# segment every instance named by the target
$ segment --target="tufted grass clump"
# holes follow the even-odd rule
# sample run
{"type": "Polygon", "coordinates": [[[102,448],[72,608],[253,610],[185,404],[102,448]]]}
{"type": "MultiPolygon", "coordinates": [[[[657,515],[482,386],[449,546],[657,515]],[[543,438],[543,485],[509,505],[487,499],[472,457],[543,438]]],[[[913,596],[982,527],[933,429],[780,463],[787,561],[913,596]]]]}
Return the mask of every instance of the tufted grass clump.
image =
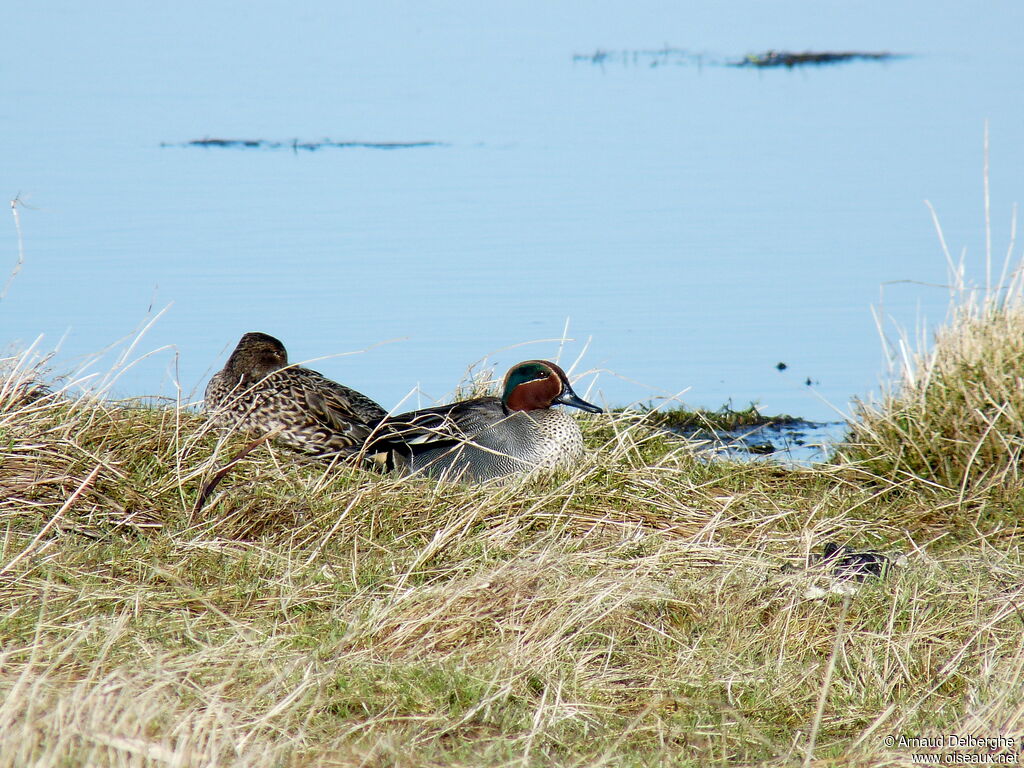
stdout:
{"type": "Polygon", "coordinates": [[[232,467],[201,508],[195,504],[203,488],[248,442],[212,433],[201,415],[177,402],[115,403],[38,386],[39,373],[14,365],[20,395],[0,402],[0,766],[96,766],[617,766],[770,764],[911,765],[913,750],[887,746],[886,735],[1021,733],[1024,728],[1021,535],[1014,526],[980,525],[974,497],[940,502],[850,465],[798,469],[705,459],[687,441],[647,424],[642,414],[587,416],[581,421],[589,454],[575,470],[499,485],[461,486],[325,464],[264,443],[232,467]],[[850,596],[810,590],[830,580],[807,565],[825,541],[907,555],[908,563],[850,596]]]}
{"type": "Polygon", "coordinates": [[[878,473],[895,480],[909,480],[955,492],[981,486],[1021,489],[1021,458],[1024,447],[1024,308],[1015,305],[990,309],[981,313],[959,312],[952,323],[937,334],[933,351],[918,359],[915,375],[905,378],[899,391],[877,405],[862,403],[853,423],[848,455],[878,473]]]}
{"type": "Polygon", "coordinates": [[[924,343],[916,354],[907,353],[907,340],[901,340],[900,375],[890,390],[877,402],[862,401],[857,404],[847,444],[842,448],[843,458],[860,464],[863,468],[890,481],[961,498],[974,491],[1011,499],[1024,488],[1021,462],[1024,451],[1024,262],[997,286],[982,290],[964,285],[962,265],[955,273],[948,322],[936,331],[932,344],[924,343]]]}

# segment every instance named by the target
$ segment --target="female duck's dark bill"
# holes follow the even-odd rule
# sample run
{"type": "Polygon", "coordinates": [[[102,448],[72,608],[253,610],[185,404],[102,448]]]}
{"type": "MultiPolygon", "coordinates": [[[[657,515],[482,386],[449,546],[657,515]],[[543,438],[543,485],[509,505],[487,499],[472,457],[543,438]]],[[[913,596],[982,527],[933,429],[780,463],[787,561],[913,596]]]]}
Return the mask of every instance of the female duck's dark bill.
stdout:
{"type": "Polygon", "coordinates": [[[601,408],[585,401],[581,398],[567,385],[563,389],[562,393],[552,402],[555,404],[560,404],[577,408],[592,413],[604,413],[601,408]]]}

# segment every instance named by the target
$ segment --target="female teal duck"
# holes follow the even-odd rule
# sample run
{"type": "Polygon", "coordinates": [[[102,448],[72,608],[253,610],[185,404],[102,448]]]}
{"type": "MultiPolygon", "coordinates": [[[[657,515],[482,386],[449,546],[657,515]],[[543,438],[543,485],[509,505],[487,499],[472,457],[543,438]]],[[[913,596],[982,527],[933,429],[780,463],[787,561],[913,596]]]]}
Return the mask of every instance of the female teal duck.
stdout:
{"type": "Polygon", "coordinates": [[[579,459],[583,453],[582,435],[575,419],[563,411],[551,409],[556,404],[571,406],[593,413],[601,413],[602,409],[581,399],[573,390],[564,371],[556,364],[541,360],[531,360],[517,364],[506,374],[502,397],[483,397],[394,416],[380,423],[380,438],[372,439],[366,449],[368,454],[388,452],[392,465],[408,473],[421,473],[447,480],[482,481],[568,465],[579,459]]]}
{"type": "Polygon", "coordinates": [[[356,454],[387,412],[375,401],[308,368],[288,365],[286,349],[278,339],[263,333],[253,332],[243,336],[222,369],[212,377],[206,389],[204,406],[219,426],[266,434],[279,430],[275,436],[278,441],[299,451],[324,456],[356,454]]]}

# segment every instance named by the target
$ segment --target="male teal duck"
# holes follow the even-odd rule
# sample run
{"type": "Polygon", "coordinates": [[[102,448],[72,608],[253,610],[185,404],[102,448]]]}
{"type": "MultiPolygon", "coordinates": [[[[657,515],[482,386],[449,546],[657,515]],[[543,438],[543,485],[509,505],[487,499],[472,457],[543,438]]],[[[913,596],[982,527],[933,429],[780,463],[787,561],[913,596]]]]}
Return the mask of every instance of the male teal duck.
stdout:
{"type": "Polygon", "coordinates": [[[594,413],[601,413],[602,409],[581,399],[573,390],[564,371],[556,364],[541,360],[529,360],[516,365],[506,374],[502,397],[488,396],[398,415],[385,419],[380,425],[380,437],[372,439],[365,449],[368,454],[387,453],[393,466],[407,473],[422,473],[445,480],[478,482],[573,464],[583,455],[583,440],[577,421],[564,411],[551,409],[557,404],[570,406],[594,413]]]}
{"type": "Polygon", "coordinates": [[[275,438],[282,444],[303,452],[324,456],[347,456],[357,453],[387,412],[380,405],[358,392],[335,382],[313,370],[299,366],[288,366],[286,347],[277,339],[264,333],[253,332],[243,335],[224,367],[212,377],[206,389],[204,406],[218,426],[265,434],[276,432],[275,438]]]}

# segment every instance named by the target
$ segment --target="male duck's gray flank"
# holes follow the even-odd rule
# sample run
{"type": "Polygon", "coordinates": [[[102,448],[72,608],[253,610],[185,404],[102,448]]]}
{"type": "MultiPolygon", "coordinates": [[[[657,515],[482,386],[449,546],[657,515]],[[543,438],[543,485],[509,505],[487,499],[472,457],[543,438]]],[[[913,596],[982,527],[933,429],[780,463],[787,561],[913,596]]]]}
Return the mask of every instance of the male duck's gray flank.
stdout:
{"type": "Polygon", "coordinates": [[[506,374],[502,397],[483,397],[403,414],[386,419],[380,425],[381,438],[371,440],[367,453],[389,452],[394,465],[407,472],[424,474],[448,480],[482,481],[570,465],[583,455],[582,435],[574,417],[551,406],[561,404],[596,413],[603,412],[600,408],[581,399],[573,390],[564,371],[556,363],[540,360],[529,360],[516,365],[506,374]]]}
{"type": "Polygon", "coordinates": [[[347,456],[357,453],[387,413],[380,405],[358,392],[335,382],[313,370],[299,366],[288,366],[286,347],[277,339],[264,333],[250,332],[242,337],[222,370],[212,377],[206,389],[204,406],[218,425],[261,434],[275,432],[279,442],[297,450],[313,454],[347,456]]]}

